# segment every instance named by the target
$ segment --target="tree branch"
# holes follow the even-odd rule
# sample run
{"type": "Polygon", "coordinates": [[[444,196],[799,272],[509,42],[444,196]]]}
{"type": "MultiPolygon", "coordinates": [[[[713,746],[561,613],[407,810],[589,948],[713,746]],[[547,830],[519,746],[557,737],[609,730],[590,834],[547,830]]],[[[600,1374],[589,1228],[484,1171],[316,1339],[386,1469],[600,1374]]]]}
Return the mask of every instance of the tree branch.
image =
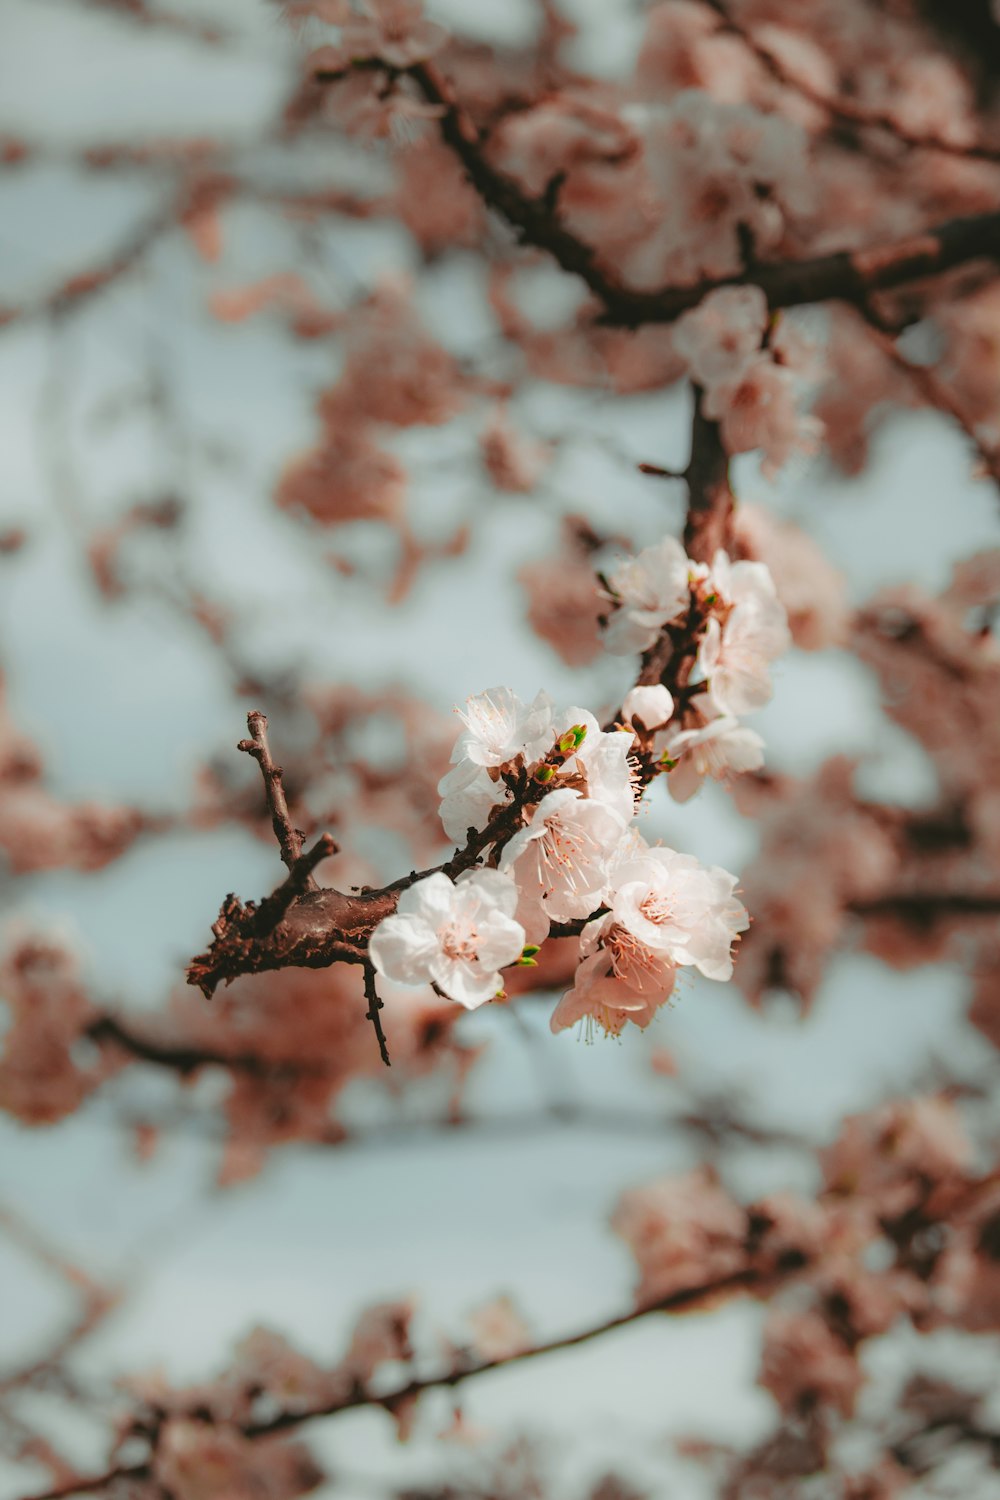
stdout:
{"type": "MultiPolygon", "coordinates": [[[[484,203],[504,217],[522,242],[548,252],[565,271],[580,277],[603,305],[602,324],[631,327],[672,322],[684,312],[698,305],[709,292],[727,285],[755,285],[763,289],[772,310],[836,299],[864,307],[874,292],[940,274],[975,258],[1000,259],[1000,211],[957,218],[914,232],[901,239],[855,251],[844,250],[805,260],[760,263],[730,276],[703,280],[691,286],[670,286],[649,293],[622,286],[613,274],[601,265],[596,250],[568,231],[546,199],[533,197],[488,161],[477,125],[458,102],[450,84],[431,63],[416,63],[403,70],[373,57],[354,64],[354,68],[384,72],[392,78],[410,76],[427,102],[439,108],[438,127],[442,138],[464,167],[467,177],[484,203]]],[[[351,70],[317,70],[312,76],[317,83],[337,83],[351,70]]]]}
{"type": "Polygon", "coordinates": [[[414,1379],[384,1395],[372,1396],[367,1390],[354,1388],[346,1395],[337,1394],[326,1404],[305,1410],[287,1411],[259,1422],[247,1424],[239,1430],[248,1438],[266,1437],[291,1430],[311,1421],[363,1406],[380,1405],[390,1409],[435,1389],[453,1389],[475,1377],[578,1347],[629,1326],[653,1314],[682,1312],[735,1293],[762,1288],[767,1278],[754,1267],[746,1267],[736,1272],[677,1290],[653,1303],[643,1304],[604,1321],[509,1354],[490,1359],[458,1363],[450,1369],[414,1379]]]}
{"type": "Polygon", "coordinates": [[[688,483],[689,501],[684,533],[684,546],[688,555],[698,562],[710,563],[717,549],[731,550],[732,517],[735,500],[729,481],[729,457],[722,442],[719,424],[703,414],[703,390],[695,384],[690,459],[684,476],[688,483]]]}
{"type": "Polygon", "coordinates": [[[875,109],[853,98],[829,93],[810,84],[808,80],[794,74],[779,56],[733,18],[725,0],[702,0],[721,19],[721,30],[739,39],[776,81],[827,112],[838,123],[858,129],[876,129],[890,135],[907,148],[933,150],[965,159],[1000,162],[1000,146],[979,142],[957,143],[933,133],[909,130],[888,112],[875,109]]]}

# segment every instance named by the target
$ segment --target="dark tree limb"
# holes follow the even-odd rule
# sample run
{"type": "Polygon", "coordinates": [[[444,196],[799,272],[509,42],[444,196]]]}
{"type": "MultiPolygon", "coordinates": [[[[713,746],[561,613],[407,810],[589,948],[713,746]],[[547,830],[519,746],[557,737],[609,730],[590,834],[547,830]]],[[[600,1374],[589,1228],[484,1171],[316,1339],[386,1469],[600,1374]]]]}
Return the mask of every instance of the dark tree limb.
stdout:
{"type": "Polygon", "coordinates": [[[274,926],[261,925],[257,919],[272,898],[267,898],[259,908],[252,901],[243,906],[233,894],[228,897],[213,928],[214,940],[208,951],[194,958],[188,968],[187,979],[210,997],[218,985],[244,974],[271,971],[287,967],[323,968],[337,962],[363,963],[369,936],[378,922],[395,910],[399,889],[347,894],[331,888],[308,891],[292,900],[274,926]]]}
{"type": "Polygon", "coordinates": [[[731,551],[732,520],[735,500],[729,481],[729,458],[722,441],[719,423],[705,416],[703,409],[703,391],[695,384],[690,459],[684,475],[688,483],[689,501],[683,540],[686,553],[697,562],[710,563],[717,549],[731,551]]]}
{"type": "Polygon", "coordinates": [[[149,1063],[185,1078],[205,1067],[213,1066],[260,1078],[272,1078],[276,1075],[314,1075],[326,1072],[321,1061],[302,1058],[274,1059],[249,1051],[231,1051],[183,1041],[162,1041],[137,1029],[123,1017],[106,1012],[93,1020],[86,1029],[85,1035],[100,1046],[115,1048],[137,1061],[149,1063]]]}
{"type": "MultiPolygon", "coordinates": [[[[373,57],[354,63],[353,69],[382,72],[394,79],[410,77],[426,101],[439,109],[437,125],[443,140],[460,162],[481,200],[505,219],[522,242],[548,252],[565,271],[580,277],[603,306],[602,323],[630,328],[670,322],[700,303],[709,292],[727,285],[756,285],[763,290],[772,310],[836,299],[864,307],[874,293],[933,276],[975,259],[1000,260],[1000,211],[957,218],[919,230],[897,240],[856,251],[845,250],[803,260],[757,263],[732,275],[648,292],[624,287],[610,270],[601,265],[596,250],[566,229],[552,205],[543,197],[534,197],[489,161],[477,126],[456,98],[450,83],[431,63],[417,63],[404,70],[373,57]]],[[[317,83],[336,84],[352,69],[319,70],[312,75],[317,83]]]]}

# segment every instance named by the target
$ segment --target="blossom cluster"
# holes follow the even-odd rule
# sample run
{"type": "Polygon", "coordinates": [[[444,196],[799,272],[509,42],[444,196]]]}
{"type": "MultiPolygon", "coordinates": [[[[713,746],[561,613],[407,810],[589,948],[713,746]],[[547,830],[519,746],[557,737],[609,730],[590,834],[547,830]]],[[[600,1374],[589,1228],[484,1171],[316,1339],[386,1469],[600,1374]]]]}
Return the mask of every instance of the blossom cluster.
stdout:
{"type": "Polygon", "coordinates": [[[676,703],[662,683],[635,689],[625,701],[626,712],[639,719],[650,749],[668,773],[668,786],[675,800],[686,801],[708,775],[719,780],[763,765],[763,741],[759,734],[743,725],[738,717],[764,707],[772,695],[770,666],[792,643],[785,614],[768,567],[759,561],[732,561],[724,551],[717,551],[711,565],[693,563],[673,538],[666,539],[613,569],[606,580],[607,594],[614,608],[606,626],[605,645],[616,655],[649,651],[660,638],[668,640],[685,676],[684,691],[676,703]]]}
{"type": "Polygon", "coordinates": [[[717,554],[710,567],[692,562],[670,537],[616,568],[605,582],[613,606],[605,641],[614,653],[668,651],[656,682],[641,681],[626,697],[614,727],[604,729],[585,708],[556,709],[543,691],[527,704],[505,686],[468,699],[450,770],[440,783],[442,821],[449,838],[487,859],[488,867],[462,868],[454,880],[446,867],[413,882],[371,936],[369,955],[378,972],[401,983],[427,983],[470,1009],[502,994],[502,968],[531,962],[547,936],[579,935],[580,947],[573,988],[561,998],[551,1020],[555,1031],[585,1020],[617,1035],[628,1020],[644,1029],[673,991],[678,968],[688,966],[717,981],[731,977],[733,943],[749,923],[732,875],[665,846],[651,846],[635,826],[637,804],[646,783],[666,772],[676,798],[689,797],[706,774],[720,776],[762,764],[762,740],[735,717],[766,703],[771,691],[769,664],[790,643],[785,615],[765,565],[717,554]]]}
{"type": "Polygon", "coordinates": [[[744,266],[747,240],[756,255],[781,246],[793,207],[801,214],[814,197],[804,132],[791,121],[746,105],[724,104],[701,91],[685,88],[666,105],[633,104],[627,112],[641,134],[650,189],[656,204],[656,228],[634,255],[629,269],[637,281],[691,283],[703,277],[726,277],[738,273],[744,266]]]}

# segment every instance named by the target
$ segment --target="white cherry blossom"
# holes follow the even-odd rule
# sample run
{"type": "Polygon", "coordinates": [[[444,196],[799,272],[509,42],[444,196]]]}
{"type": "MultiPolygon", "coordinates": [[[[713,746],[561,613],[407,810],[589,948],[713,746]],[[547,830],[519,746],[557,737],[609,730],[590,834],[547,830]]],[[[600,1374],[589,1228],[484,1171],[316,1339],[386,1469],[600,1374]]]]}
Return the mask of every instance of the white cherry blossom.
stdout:
{"type": "Polygon", "coordinates": [[[538,758],[551,748],[552,738],[550,729],[552,717],[551,701],[545,692],[540,691],[528,706],[510,688],[499,686],[469,698],[464,711],[457,710],[466,728],[458,739],[451,755],[452,763],[459,764],[467,760],[478,766],[498,767],[522,754],[529,760],[538,758]]]}
{"type": "Polygon", "coordinates": [[[444,994],[470,1010],[492,999],[502,986],[499,969],[518,960],[525,944],[525,928],[514,918],[519,894],[511,879],[495,870],[480,870],[464,874],[454,883],[441,871],[420,879],[401,894],[395,913],[385,918],[372,933],[368,952],[377,972],[402,984],[435,983],[444,994]]]}
{"type": "Polygon", "coordinates": [[[602,803],[619,817],[623,826],[632,820],[635,808],[634,784],[628,758],[634,744],[634,734],[624,730],[603,731],[592,713],[579,707],[571,707],[557,716],[554,728],[554,740],[562,738],[571,727],[582,727],[586,732],[581,742],[564,764],[562,775],[577,774],[584,778],[583,794],[590,800],[602,803]]]}
{"type": "Polygon", "coordinates": [[[689,580],[691,564],[680,544],[671,536],[620,564],[608,576],[609,587],[618,604],[608,623],[605,633],[605,647],[611,653],[625,655],[644,651],[652,645],[663,627],[685,611],[689,598],[689,580]]]}
{"type": "Polygon", "coordinates": [[[742,714],[765,706],[772,694],[769,663],[784,653],[791,644],[786,613],[778,597],[769,571],[764,563],[745,561],[732,562],[724,551],[716,552],[709,581],[724,608],[724,621],[713,615],[708,621],[699,646],[698,665],[707,680],[711,701],[720,714],[742,714]]]}
{"type": "MultiPolygon", "coordinates": [[[[706,776],[723,781],[729,775],[757,769],[764,763],[764,741],[758,733],[744,726],[732,715],[718,715],[699,728],[662,733],[654,741],[656,751],[677,764],[668,774],[668,790],[675,801],[684,802],[697,792],[706,776]]],[[[711,706],[703,694],[693,702],[704,711],[711,706]]]]}
{"type": "Polygon", "coordinates": [[[511,838],[500,859],[500,871],[513,877],[522,896],[517,914],[533,943],[546,935],[550,921],[566,921],[590,915],[601,904],[607,883],[608,861],[622,837],[625,825],[620,817],[601,802],[585,798],[573,789],[561,788],[547,794],[536,807],[530,823],[511,838]]]}
{"type": "Polygon", "coordinates": [[[502,781],[492,779],[487,768],[467,761],[450,770],[437,785],[442,798],[440,816],[447,837],[458,846],[466,841],[469,828],[480,829],[484,827],[493,808],[507,797],[507,789],[502,781]]]}
{"type": "Polygon", "coordinates": [[[636,719],[646,731],[658,730],[668,723],[673,713],[674,705],[673,699],[667,688],[661,684],[639,685],[630,690],[623,701],[623,711],[626,721],[635,723],[636,719]]]}
{"type": "Polygon", "coordinates": [[[693,966],[710,979],[725,980],[732,975],[731,947],[737,935],[749,925],[746,910],[733,894],[737,878],[719,867],[703,867],[697,859],[664,846],[646,846],[637,833],[632,834],[631,849],[615,862],[610,875],[614,886],[608,919],[620,925],[647,949],[678,964],[693,966]]]}

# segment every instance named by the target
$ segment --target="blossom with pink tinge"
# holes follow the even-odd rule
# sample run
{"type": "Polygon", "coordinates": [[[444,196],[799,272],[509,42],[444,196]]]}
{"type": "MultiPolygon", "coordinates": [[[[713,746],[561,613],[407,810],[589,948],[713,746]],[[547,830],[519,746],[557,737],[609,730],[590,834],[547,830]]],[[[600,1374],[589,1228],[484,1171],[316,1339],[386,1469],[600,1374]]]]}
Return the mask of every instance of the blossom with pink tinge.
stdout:
{"type": "Polygon", "coordinates": [[[780,246],[789,217],[806,212],[813,194],[804,133],[788,120],[750,107],[721,103],[702,90],[685,89],[664,106],[633,106],[630,113],[643,135],[650,196],[655,206],[656,231],[644,248],[644,280],[688,284],[705,277],[729,277],[744,270],[744,240],[748,234],[757,253],[780,246]]]}
{"type": "Polygon", "coordinates": [[[611,866],[613,893],[609,898],[610,918],[627,931],[640,946],[679,965],[692,965],[708,978],[727,981],[732,975],[732,944],[748,924],[747,911],[734,895],[737,878],[719,867],[704,867],[693,855],[681,854],[665,846],[650,846],[634,831],[628,844],[611,866]]]}
{"type": "Polygon", "coordinates": [[[689,1287],[700,1286],[738,1271],[744,1263],[746,1215],[703,1169],[679,1177],[663,1179],[623,1192],[611,1218],[612,1229],[627,1242],[637,1262],[641,1276],[637,1299],[640,1305],[655,1302],[689,1287]]]}
{"type": "Polygon", "coordinates": [[[762,563],[732,562],[724,551],[718,551],[713,559],[710,583],[726,610],[723,624],[715,614],[708,620],[698,653],[698,666],[705,677],[713,705],[720,713],[739,715],[764,706],[772,696],[769,663],[789,649],[790,639],[785,610],[779,601],[768,569],[762,563]]]}
{"type": "Polygon", "coordinates": [[[444,994],[471,1010],[495,997],[502,986],[499,970],[519,958],[525,943],[524,927],[514,919],[519,896],[512,880],[494,870],[479,870],[465,874],[454,883],[441,871],[419,880],[401,894],[395,913],[382,920],[371,935],[368,952],[378,973],[404,984],[435,983],[444,994]]]}
{"type": "Polygon", "coordinates": [[[765,1328],[763,1358],[759,1381],[774,1397],[784,1412],[795,1413],[806,1405],[817,1402],[834,1407],[847,1417],[852,1411],[864,1378],[856,1356],[815,1311],[792,1312],[780,1309],[771,1311],[765,1328]]]}
{"type": "Polygon", "coordinates": [[[737,879],[721,869],[702,867],[696,859],[663,847],[651,847],[633,830],[609,861],[607,902],[611,910],[588,925],[581,938],[581,961],[574,978],[574,986],[560,1001],[549,1024],[555,1032],[585,1020],[599,1024],[607,1034],[617,1035],[628,1020],[644,1029],[673,991],[677,967],[690,964],[712,979],[727,980],[732,974],[731,946],[748,924],[747,912],[733,894],[737,879]]]}
{"type": "Polygon", "coordinates": [[[727,378],[719,381],[707,391],[703,403],[704,414],[719,422],[722,443],[729,454],[763,450],[762,470],[766,477],[772,477],[795,452],[814,452],[824,429],[818,419],[801,413],[798,407],[796,378],[792,371],[774,362],[769,353],[762,353],[727,378]]]}
{"type": "Polygon", "coordinates": [[[702,387],[711,387],[743,371],[761,348],[769,316],[765,293],[756,286],[722,288],[711,293],[695,308],[682,315],[677,321],[672,334],[674,348],[687,363],[692,379],[702,387]]]}
{"type": "Polygon", "coordinates": [[[658,544],[621,563],[608,574],[608,585],[617,607],[609,620],[605,634],[606,649],[611,653],[625,655],[643,651],[652,646],[663,628],[687,609],[690,593],[689,579],[691,564],[679,542],[670,536],[658,544]]]}
{"type": "Polygon", "coordinates": [[[584,1021],[588,1029],[595,1023],[608,1035],[618,1036],[628,1021],[644,1030],[674,990],[676,964],[638,943],[630,932],[610,918],[589,923],[581,941],[581,959],[575,972],[573,988],[562,996],[550,1019],[550,1027],[554,1034],[584,1021]]]}
{"type": "Polygon", "coordinates": [[[546,934],[550,921],[569,921],[590,915],[601,903],[607,882],[608,860],[625,831],[621,818],[601,802],[582,797],[578,791],[562,787],[546,795],[536,807],[529,825],[517,832],[504,849],[498,868],[516,881],[522,897],[517,911],[533,942],[546,934]]]}
{"type": "MultiPolygon", "coordinates": [[[[733,775],[761,768],[764,762],[764,741],[758,733],[745,727],[732,715],[719,714],[698,728],[662,733],[655,738],[655,749],[669,762],[675,762],[668,774],[668,789],[674,801],[685,802],[699,790],[706,776],[722,781],[733,775]]],[[[706,694],[694,699],[694,706],[703,705],[702,712],[711,712],[712,706],[706,694]]]]}

